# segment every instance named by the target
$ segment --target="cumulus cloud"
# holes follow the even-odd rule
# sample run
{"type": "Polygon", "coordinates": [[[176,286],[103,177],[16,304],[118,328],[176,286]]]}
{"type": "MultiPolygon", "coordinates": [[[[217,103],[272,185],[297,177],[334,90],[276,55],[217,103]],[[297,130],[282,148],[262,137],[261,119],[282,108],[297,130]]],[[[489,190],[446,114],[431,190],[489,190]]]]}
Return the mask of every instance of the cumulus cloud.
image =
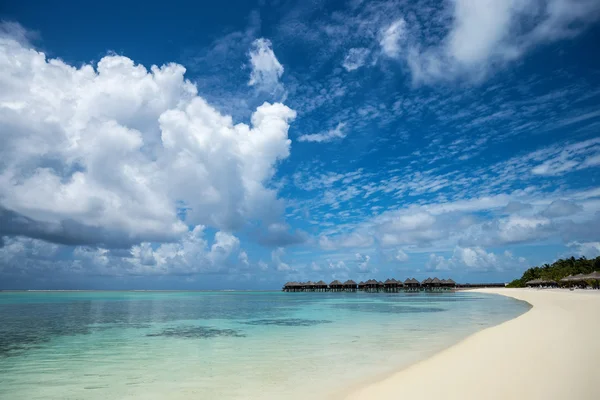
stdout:
{"type": "Polygon", "coordinates": [[[571,242],[568,247],[575,249],[578,254],[587,258],[594,258],[600,256],[600,242],[571,242]]]}
{"type": "MultiPolygon", "coordinates": [[[[275,223],[284,207],[275,190],[265,185],[275,173],[276,163],[290,155],[289,123],[297,114],[284,105],[264,103],[252,114],[251,125],[235,124],[230,116],[221,114],[198,95],[195,85],[184,78],[185,68],[175,63],[148,69],[123,56],[107,55],[95,65],[72,66],[58,59],[47,59],[45,55],[7,36],[0,38],[0,136],[3,144],[0,149],[0,218],[11,223],[1,224],[0,234],[25,235],[65,243],[80,243],[113,246],[117,240],[128,246],[134,243],[175,240],[187,234],[187,226],[205,225],[226,231],[237,230],[252,219],[275,223]]],[[[257,74],[253,80],[257,85],[266,79],[263,57],[265,42],[260,42],[256,55],[257,74]]]]}
{"type": "Polygon", "coordinates": [[[459,78],[482,79],[493,69],[502,66],[523,56],[526,52],[534,47],[561,39],[574,37],[600,16],[600,4],[594,0],[530,0],[526,1],[514,0],[457,0],[447,3],[453,16],[446,36],[442,37],[437,44],[431,45],[419,41],[423,34],[416,25],[406,27],[410,31],[405,60],[411,71],[413,80],[418,83],[428,83],[459,78]]]}
{"type": "Polygon", "coordinates": [[[567,200],[560,199],[552,202],[546,209],[541,212],[541,216],[542,215],[549,218],[556,218],[570,216],[579,212],[583,210],[582,206],[574,202],[567,200]]]}
{"type": "Polygon", "coordinates": [[[350,72],[358,69],[367,63],[367,59],[370,53],[370,50],[366,48],[351,48],[348,52],[343,61],[342,65],[346,71],[350,72]]]}
{"type": "Polygon", "coordinates": [[[371,258],[369,255],[365,255],[360,253],[355,253],[355,257],[357,264],[359,273],[368,273],[366,272],[374,273],[378,271],[378,270],[370,265],[371,258]]]}
{"type": "Polygon", "coordinates": [[[502,254],[496,254],[492,252],[488,252],[484,249],[480,247],[466,247],[456,246],[451,257],[447,258],[440,255],[430,254],[426,267],[426,271],[441,271],[463,269],[471,271],[487,272],[492,271],[501,271],[507,269],[512,269],[523,266],[527,261],[521,257],[516,259],[511,253],[507,251],[502,254]]]}
{"type": "Polygon", "coordinates": [[[246,251],[242,250],[239,253],[238,258],[239,262],[243,265],[245,266],[249,266],[249,259],[247,254],[246,251]]]}
{"type": "Polygon", "coordinates": [[[282,91],[283,87],[279,80],[284,72],[284,68],[280,63],[274,53],[271,41],[264,38],[260,38],[253,41],[249,55],[251,68],[250,79],[247,85],[254,86],[259,90],[267,92],[271,94],[276,94],[282,91]]]}
{"type": "Polygon", "coordinates": [[[343,260],[340,260],[336,262],[329,260],[327,261],[328,265],[328,268],[331,270],[341,270],[346,271],[349,269],[348,268],[343,260]]]}
{"type": "Polygon", "coordinates": [[[258,233],[257,236],[257,241],[263,245],[273,247],[283,247],[305,243],[309,238],[309,234],[300,229],[293,230],[287,223],[276,222],[268,225],[267,229],[258,233]]]}
{"type": "Polygon", "coordinates": [[[29,276],[46,277],[52,274],[67,276],[86,274],[109,276],[166,275],[191,275],[210,272],[216,273],[225,271],[237,265],[236,254],[238,259],[244,256],[239,251],[239,239],[231,234],[219,231],[215,233],[210,246],[206,237],[205,226],[198,225],[184,235],[179,242],[156,245],[146,242],[132,246],[129,251],[119,251],[98,247],[79,246],[74,248],[68,260],[56,257],[59,253],[66,254],[72,250],[68,248],[40,240],[22,237],[8,238],[7,245],[0,249],[0,270],[4,269],[4,273],[16,275],[27,269],[29,276]]]}
{"type": "Polygon", "coordinates": [[[283,247],[279,247],[271,252],[271,259],[274,266],[277,271],[282,271],[284,272],[289,271],[293,271],[292,267],[291,267],[286,263],[282,260],[282,258],[285,254],[285,250],[283,247]]]}
{"type": "Polygon", "coordinates": [[[325,132],[314,134],[309,134],[301,135],[298,139],[298,141],[303,142],[318,142],[316,143],[328,142],[336,140],[340,140],[346,137],[346,133],[344,131],[346,124],[340,122],[335,128],[325,132]]]}
{"type": "Polygon", "coordinates": [[[399,262],[404,262],[408,261],[409,257],[403,250],[399,249],[398,249],[394,257],[395,260],[399,262]]]}

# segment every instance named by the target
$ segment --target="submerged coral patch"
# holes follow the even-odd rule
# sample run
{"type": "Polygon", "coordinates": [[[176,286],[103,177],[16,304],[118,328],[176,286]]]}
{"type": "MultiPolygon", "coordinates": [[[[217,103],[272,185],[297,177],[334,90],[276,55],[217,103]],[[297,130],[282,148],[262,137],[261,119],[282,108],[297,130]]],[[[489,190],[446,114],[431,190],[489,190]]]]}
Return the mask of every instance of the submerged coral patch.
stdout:
{"type": "Polygon", "coordinates": [[[195,326],[180,326],[182,327],[168,328],[160,332],[147,334],[148,337],[168,337],[191,338],[196,338],[198,339],[203,338],[226,337],[245,337],[245,335],[239,331],[231,329],[220,329],[211,327],[195,326]]]}
{"type": "Polygon", "coordinates": [[[259,325],[282,326],[290,326],[292,327],[297,326],[312,326],[329,323],[333,321],[325,320],[313,320],[309,319],[287,318],[282,319],[262,319],[244,322],[242,323],[249,325],[259,325]]]}

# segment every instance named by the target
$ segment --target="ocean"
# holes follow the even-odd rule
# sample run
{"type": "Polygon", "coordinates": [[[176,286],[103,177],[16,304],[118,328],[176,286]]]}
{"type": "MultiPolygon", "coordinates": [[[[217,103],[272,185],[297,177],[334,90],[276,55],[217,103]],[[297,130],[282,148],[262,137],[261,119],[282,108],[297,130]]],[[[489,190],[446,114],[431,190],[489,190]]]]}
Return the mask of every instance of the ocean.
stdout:
{"type": "Polygon", "coordinates": [[[0,399],[14,400],[57,399],[325,399],[424,359],[477,331],[516,317],[531,308],[528,304],[507,297],[467,292],[429,293],[292,293],[270,292],[0,292],[0,399]]]}

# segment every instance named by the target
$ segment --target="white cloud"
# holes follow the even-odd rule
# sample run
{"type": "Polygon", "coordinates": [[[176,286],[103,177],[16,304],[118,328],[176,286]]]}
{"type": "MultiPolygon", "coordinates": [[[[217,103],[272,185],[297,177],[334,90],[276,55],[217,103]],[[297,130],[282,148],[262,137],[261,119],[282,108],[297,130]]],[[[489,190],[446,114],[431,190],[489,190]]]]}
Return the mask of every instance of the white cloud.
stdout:
{"type": "Polygon", "coordinates": [[[298,141],[303,142],[318,142],[316,143],[328,142],[336,140],[340,140],[346,137],[346,133],[344,131],[346,124],[341,122],[334,128],[328,131],[322,133],[301,135],[298,139],[298,141]]]}
{"type": "Polygon", "coordinates": [[[384,54],[390,57],[394,58],[399,56],[403,45],[402,41],[405,41],[406,31],[406,23],[404,19],[400,18],[391,24],[381,32],[380,45],[384,54]]]}
{"type": "Polygon", "coordinates": [[[26,47],[13,39],[0,37],[0,136],[3,144],[0,151],[0,218],[10,219],[10,234],[21,234],[66,243],[110,244],[124,246],[145,241],[174,240],[186,234],[188,225],[206,225],[225,230],[236,230],[252,219],[276,222],[284,208],[275,190],[265,186],[274,174],[277,161],[289,157],[291,143],[287,135],[290,122],[297,114],[281,103],[264,104],[256,109],[251,119],[252,125],[234,124],[231,117],[222,115],[197,94],[196,86],[184,79],[185,68],[177,63],[148,69],[126,57],[113,55],[105,56],[95,65],[71,66],[58,59],[47,59],[44,54],[26,47]],[[178,213],[185,214],[185,223],[178,218],[178,213]]]}
{"type": "Polygon", "coordinates": [[[370,272],[373,273],[377,272],[378,270],[370,265],[371,258],[369,255],[365,255],[360,253],[356,253],[355,256],[359,272],[362,273],[370,272]]]}
{"type": "Polygon", "coordinates": [[[348,52],[343,61],[342,65],[346,71],[350,72],[358,69],[365,64],[370,53],[370,50],[366,48],[351,48],[348,52]]]}
{"type": "Polygon", "coordinates": [[[579,212],[583,209],[580,205],[572,201],[561,199],[552,202],[541,214],[542,215],[549,218],[557,218],[569,216],[573,215],[579,212]]]}
{"type": "Polygon", "coordinates": [[[245,250],[240,250],[239,254],[238,255],[238,259],[241,264],[247,267],[250,265],[248,255],[245,250]]]}
{"type": "Polygon", "coordinates": [[[349,269],[348,268],[343,260],[340,260],[336,262],[329,260],[328,261],[328,268],[331,270],[341,270],[346,271],[349,269]]]}
{"type": "Polygon", "coordinates": [[[403,250],[399,249],[398,249],[394,257],[395,260],[400,262],[404,262],[408,261],[409,257],[403,250]]]}
{"type": "MultiPolygon", "coordinates": [[[[122,265],[120,269],[131,274],[193,274],[205,272],[214,272],[222,269],[231,261],[233,256],[237,254],[239,260],[241,255],[239,251],[239,239],[232,234],[220,231],[215,233],[212,246],[209,247],[205,235],[204,226],[198,225],[188,233],[177,243],[168,243],[160,244],[154,251],[149,243],[142,243],[131,248],[131,256],[121,261],[130,265],[122,265]]],[[[93,251],[103,253],[104,249],[98,249],[93,251]]]]}
{"type": "Polygon", "coordinates": [[[440,255],[430,254],[428,262],[426,266],[426,271],[440,271],[466,269],[472,271],[479,271],[483,272],[492,271],[501,271],[507,269],[513,269],[517,267],[522,267],[526,262],[525,258],[520,257],[516,260],[509,250],[500,255],[487,251],[480,247],[466,247],[456,246],[451,257],[447,259],[440,255]]]}
{"type": "Polygon", "coordinates": [[[264,262],[262,260],[258,262],[258,266],[261,271],[265,271],[268,270],[268,264],[264,262]]]}
{"type": "Polygon", "coordinates": [[[534,153],[538,158],[542,158],[544,161],[532,168],[531,172],[535,175],[550,176],[557,176],[565,174],[575,170],[579,170],[594,167],[598,165],[597,159],[600,157],[600,138],[595,138],[584,141],[572,143],[564,146],[559,146],[549,147],[534,153]]]}
{"type": "Polygon", "coordinates": [[[271,252],[271,256],[272,262],[274,266],[277,271],[292,271],[293,269],[286,263],[281,259],[285,254],[285,249],[281,247],[279,247],[271,252]]]}
{"type": "Polygon", "coordinates": [[[411,31],[410,42],[406,60],[411,71],[414,81],[428,83],[440,80],[451,80],[456,78],[481,79],[493,69],[519,58],[533,47],[561,39],[574,37],[588,25],[600,17],[600,4],[595,0],[580,0],[575,2],[567,0],[456,0],[448,3],[452,7],[453,18],[447,35],[432,47],[416,39],[423,33],[416,31],[416,26],[408,27],[411,31]]]}
{"type": "Polygon", "coordinates": [[[428,261],[425,266],[425,270],[429,272],[440,271],[446,271],[450,269],[449,263],[443,256],[434,254],[430,254],[428,261]]]}
{"type": "Polygon", "coordinates": [[[248,83],[250,86],[254,86],[258,89],[273,94],[283,91],[283,87],[279,80],[284,72],[284,68],[280,63],[274,53],[272,48],[272,44],[270,40],[263,38],[258,38],[253,43],[249,55],[251,67],[250,79],[248,83]]]}
{"type": "Polygon", "coordinates": [[[569,247],[576,249],[579,255],[584,256],[587,258],[594,258],[600,256],[600,242],[573,242],[569,243],[569,247]]]}
{"type": "Polygon", "coordinates": [[[319,239],[319,246],[324,250],[332,250],[342,248],[355,248],[368,247],[374,244],[374,239],[371,235],[367,234],[363,234],[358,232],[352,232],[352,233],[335,237],[321,236],[319,239]]]}

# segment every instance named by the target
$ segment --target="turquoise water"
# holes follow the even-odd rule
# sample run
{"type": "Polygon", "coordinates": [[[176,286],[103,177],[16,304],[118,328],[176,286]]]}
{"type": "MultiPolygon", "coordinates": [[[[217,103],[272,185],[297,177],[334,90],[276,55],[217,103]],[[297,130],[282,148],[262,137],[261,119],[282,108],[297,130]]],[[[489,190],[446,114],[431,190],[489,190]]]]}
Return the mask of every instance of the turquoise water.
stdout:
{"type": "Polygon", "coordinates": [[[427,357],[477,331],[515,317],[529,309],[526,303],[500,296],[463,292],[436,294],[419,293],[413,294],[234,292],[0,292],[0,399],[239,399],[326,398],[351,386],[382,375],[427,357]]]}

